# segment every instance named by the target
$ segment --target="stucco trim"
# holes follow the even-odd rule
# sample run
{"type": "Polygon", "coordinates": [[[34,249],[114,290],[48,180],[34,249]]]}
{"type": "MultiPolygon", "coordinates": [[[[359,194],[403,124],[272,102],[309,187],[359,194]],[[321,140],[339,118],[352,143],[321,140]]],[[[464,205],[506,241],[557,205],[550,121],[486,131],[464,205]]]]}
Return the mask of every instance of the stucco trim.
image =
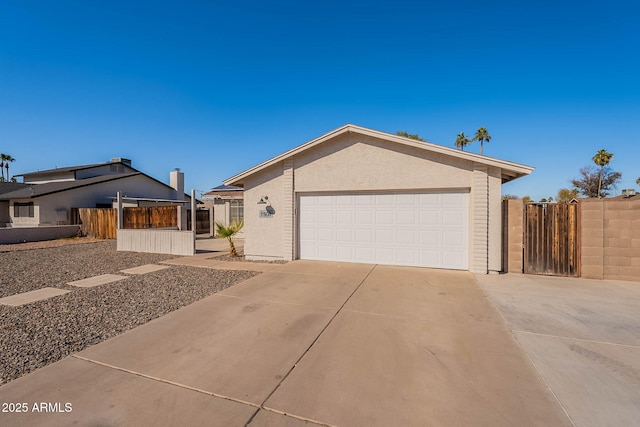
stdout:
{"type": "Polygon", "coordinates": [[[512,162],[467,152],[427,142],[415,140],[350,124],[347,124],[341,127],[283,153],[238,174],[224,181],[225,185],[242,186],[246,178],[263,170],[277,163],[290,158],[298,154],[343,134],[348,133],[355,133],[385,140],[399,144],[437,153],[443,154],[477,163],[500,168],[502,175],[502,182],[504,183],[531,173],[535,169],[529,166],[512,162]]]}

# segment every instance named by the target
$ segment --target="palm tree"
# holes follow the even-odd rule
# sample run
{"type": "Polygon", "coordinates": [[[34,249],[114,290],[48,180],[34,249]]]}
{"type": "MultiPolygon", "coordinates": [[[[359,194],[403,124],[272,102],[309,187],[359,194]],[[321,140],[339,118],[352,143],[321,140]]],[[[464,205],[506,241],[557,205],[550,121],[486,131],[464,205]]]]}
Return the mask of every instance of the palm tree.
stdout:
{"type": "Polygon", "coordinates": [[[215,222],[216,228],[216,232],[218,237],[226,238],[229,242],[229,255],[233,257],[238,256],[233,240],[233,236],[237,234],[241,230],[243,226],[243,221],[234,221],[227,226],[219,222],[215,222]]]}
{"type": "Polygon", "coordinates": [[[636,184],[640,186],[640,179],[639,177],[636,181],[636,184]]]}
{"type": "Polygon", "coordinates": [[[4,162],[4,166],[6,170],[6,179],[8,182],[10,177],[9,172],[9,163],[15,161],[15,157],[14,159],[11,155],[5,155],[4,162]]]}
{"type": "Polygon", "coordinates": [[[480,154],[483,155],[483,144],[485,141],[488,142],[492,139],[488,132],[486,128],[482,127],[480,127],[471,141],[480,141],[481,145],[481,147],[480,154]]]}
{"type": "Polygon", "coordinates": [[[5,181],[4,170],[5,167],[6,169],[6,174],[7,172],[6,181],[9,181],[9,163],[15,161],[15,157],[14,159],[11,155],[0,153],[0,171],[2,172],[1,177],[2,177],[2,181],[5,181]]]}
{"type": "Polygon", "coordinates": [[[593,160],[596,165],[600,166],[600,170],[598,188],[598,198],[601,198],[601,192],[603,172],[605,166],[609,164],[612,159],[614,155],[608,152],[604,149],[600,149],[594,156],[592,160],[593,160]]]}
{"type": "Polygon", "coordinates": [[[455,142],[455,146],[459,148],[463,151],[464,151],[464,147],[470,143],[471,142],[468,137],[463,133],[459,133],[455,142]]]}

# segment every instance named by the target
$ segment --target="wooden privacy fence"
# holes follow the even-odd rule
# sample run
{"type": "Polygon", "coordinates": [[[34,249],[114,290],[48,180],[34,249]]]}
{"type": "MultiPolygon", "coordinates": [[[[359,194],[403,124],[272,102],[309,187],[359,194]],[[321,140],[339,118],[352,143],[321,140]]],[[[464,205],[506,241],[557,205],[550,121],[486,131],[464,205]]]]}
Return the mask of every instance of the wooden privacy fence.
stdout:
{"type": "MultiPolygon", "coordinates": [[[[210,233],[210,211],[207,209],[200,209],[196,211],[196,233],[210,233]]],[[[191,210],[188,210],[187,215],[187,227],[190,231],[192,229],[191,224],[191,210]]]]}
{"type": "Polygon", "coordinates": [[[133,207],[123,208],[123,229],[129,229],[165,228],[173,227],[177,227],[177,208],[174,206],[164,206],[160,207],[133,207]]]}
{"type": "MultiPolygon", "coordinates": [[[[80,224],[82,234],[89,237],[107,239],[115,239],[117,234],[117,209],[107,208],[75,208],[71,210],[71,222],[74,224],[80,224]]],[[[162,207],[131,207],[123,208],[123,228],[128,229],[165,228],[177,228],[177,208],[174,206],[164,206],[162,207]]]]}
{"type": "Polygon", "coordinates": [[[533,274],[571,276],[579,276],[579,248],[578,205],[574,203],[559,203],[555,204],[526,204],[524,214],[524,273],[533,274]]]}

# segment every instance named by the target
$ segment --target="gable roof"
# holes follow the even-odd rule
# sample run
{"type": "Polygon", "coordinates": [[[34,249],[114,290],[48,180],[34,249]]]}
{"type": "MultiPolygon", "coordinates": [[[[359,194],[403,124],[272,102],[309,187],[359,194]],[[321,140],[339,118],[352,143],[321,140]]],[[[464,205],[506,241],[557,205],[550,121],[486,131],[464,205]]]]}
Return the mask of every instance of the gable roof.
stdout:
{"type": "Polygon", "coordinates": [[[35,198],[69,190],[93,185],[101,183],[130,177],[143,174],[139,172],[134,173],[113,175],[107,175],[72,181],[53,182],[42,184],[26,184],[20,189],[0,195],[0,200],[21,199],[35,198]]]}
{"type": "Polygon", "coordinates": [[[0,182],[0,195],[18,190],[26,186],[28,186],[28,184],[12,182],[0,182]]]}
{"type": "Polygon", "coordinates": [[[17,175],[14,177],[23,177],[28,176],[32,178],[37,177],[41,175],[60,174],[70,172],[74,172],[110,165],[120,164],[126,166],[130,169],[136,172],[141,172],[132,166],[128,161],[116,160],[113,161],[84,165],[70,166],[37,171],[33,172],[29,172],[17,175]]]}
{"type": "Polygon", "coordinates": [[[500,168],[502,172],[502,183],[508,182],[531,173],[535,169],[529,166],[460,150],[443,146],[370,129],[350,124],[346,124],[317,138],[296,147],[240,173],[224,181],[224,185],[243,185],[245,178],[261,171],[277,163],[292,157],[302,152],[324,143],[341,135],[349,133],[354,133],[381,139],[402,145],[421,149],[432,152],[500,168]]]}

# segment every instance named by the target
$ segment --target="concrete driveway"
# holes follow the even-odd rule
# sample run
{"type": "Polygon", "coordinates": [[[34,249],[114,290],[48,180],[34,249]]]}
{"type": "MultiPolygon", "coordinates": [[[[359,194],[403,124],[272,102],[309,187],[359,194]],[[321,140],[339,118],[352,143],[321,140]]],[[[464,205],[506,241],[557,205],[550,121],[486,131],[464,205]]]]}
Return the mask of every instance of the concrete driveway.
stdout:
{"type": "Polygon", "coordinates": [[[640,283],[512,274],[497,276],[477,276],[478,280],[502,315],[517,340],[529,356],[576,426],[640,426],[640,283]]]}
{"type": "Polygon", "coordinates": [[[571,425],[568,419],[471,273],[411,268],[297,261],[279,267],[12,382],[0,388],[0,402],[26,403],[27,413],[0,413],[1,425],[137,425],[290,426],[313,425],[362,426],[413,425],[417,426],[468,425],[482,426],[571,425]],[[48,413],[35,412],[32,405],[44,402],[48,413]]]}

